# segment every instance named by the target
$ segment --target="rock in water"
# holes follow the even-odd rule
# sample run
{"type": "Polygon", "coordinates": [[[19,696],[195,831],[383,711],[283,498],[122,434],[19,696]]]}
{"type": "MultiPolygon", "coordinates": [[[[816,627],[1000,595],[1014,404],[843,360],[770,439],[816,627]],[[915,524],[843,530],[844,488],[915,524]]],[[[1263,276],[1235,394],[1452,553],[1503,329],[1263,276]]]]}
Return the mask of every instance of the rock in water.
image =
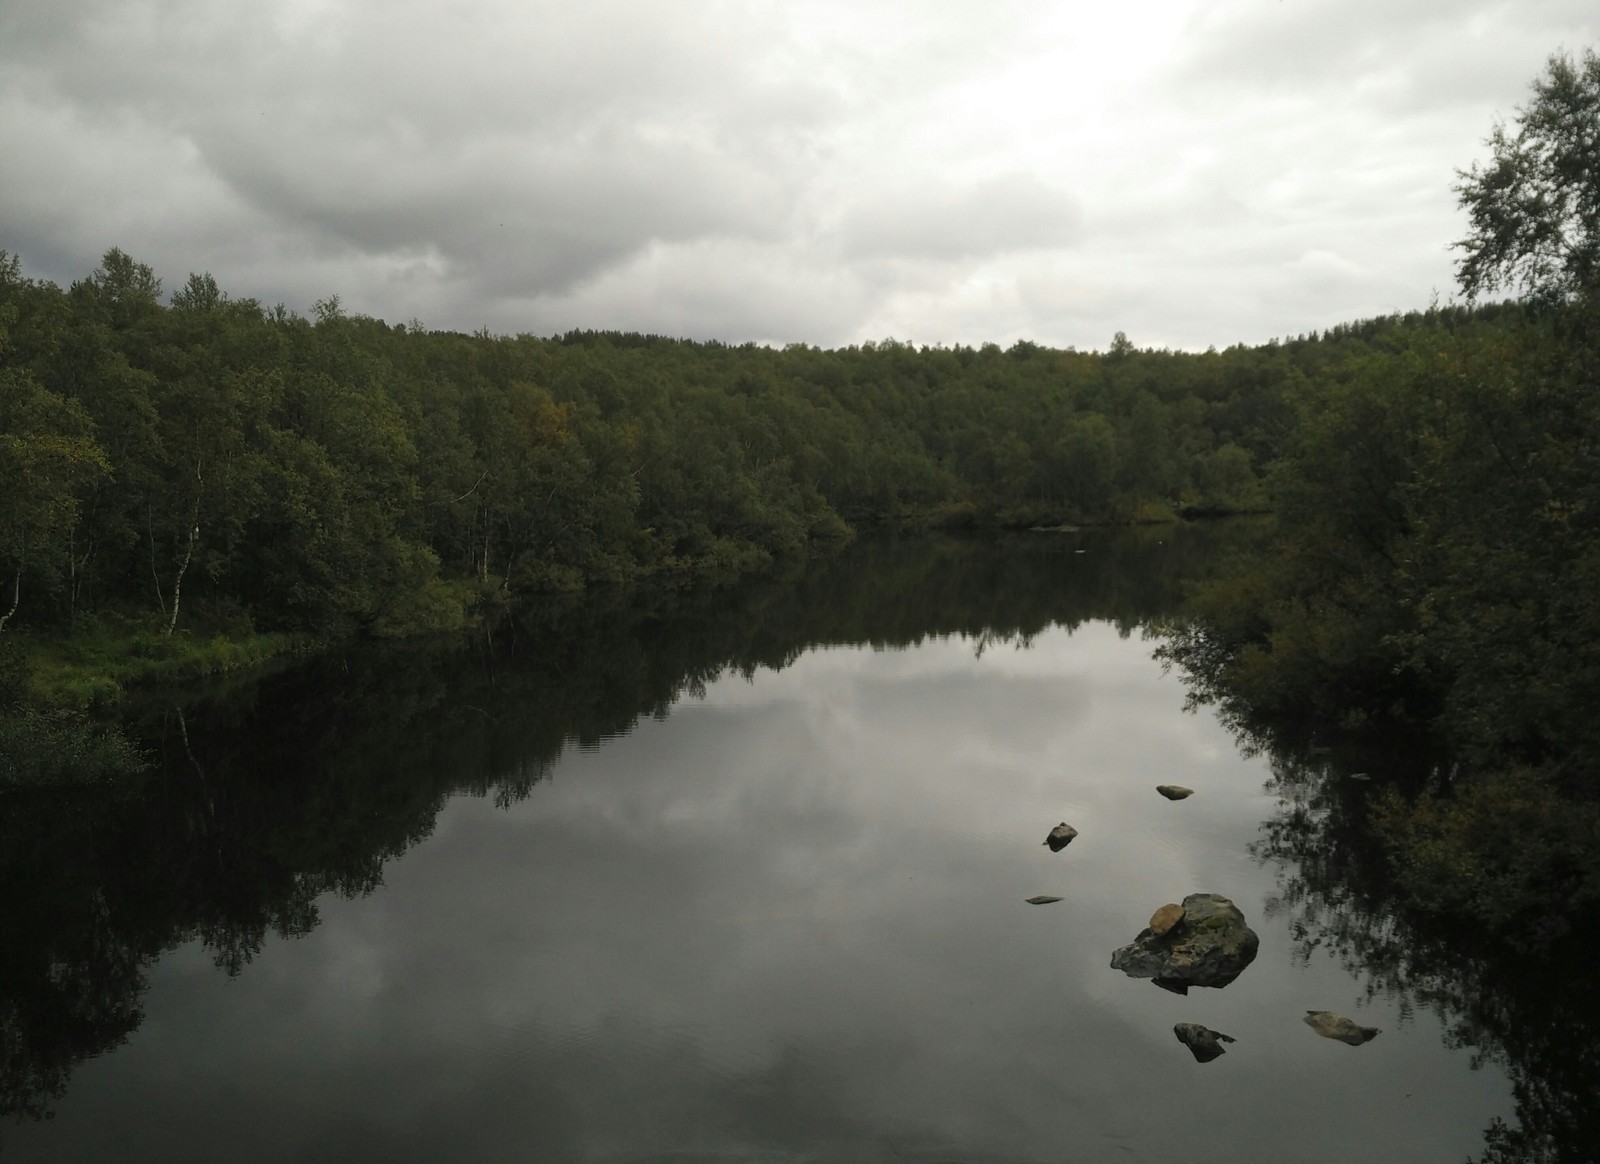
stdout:
{"type": "Polygon", "coordinates": [[[1158,979],[1165,990],[1191,986],[1223,987],[1234,981],[1257,955],[1260,940],[1231,901],[1216,894],[1198,893],[1187,896],[1182,903],[1183,918],[1163,935],[1147,927],[1131,943],[1114,951],[1110,965],[1132,977],[1158,979]]]}
{"type": "Polygon", "coordinates": [[[1064,900],[1059,896],[1039,895],[1024,899],[1026,903],[1035,905],[1052,903],[1064,900]]]}
{"type": "Polygon", "coordinates": [[[1077,830],[1063,821],[1052,829],[1043,843],[1049,846],[1052,852],[1058,852],[1069,844],[1078,834],[1077,830]]]}
{"type": "Polygon", "coordinates": [[[1193,789],[1181,786],[1169,784],[1163,784],[1155,787],[1159,794],[1168,799],[1174,801],[1183,799],[1193,795],[1193,789]]]}
{"type": "Polygon", "coordinates": [[[1161,907],[1152,915],[1149,925],[1150,930],[1158,936],[1166,934],[1185,917],[1185,909],[1180,905],[1169,903],[1161,907]]]}
{"type": "Polygon", "coordinates": [[[1355,1046],[1363,1045],[1381,1033],[1380,1029],[1361,1026],[1348,1017],[1333,1012],[1308,1010],[1303,1021],[1320,1035],[1355,1046]]]}
{"type": "Polygon", "coordinates": [[[1195,1023],[1177,1023],[1174,1028],[1175,1036],[1190,1049],[1196,1061],[1203,1063],[1209,1062],[1225,1053],[1222,1042],[1231,1043],[1237,1041],[1229,1036],[1195,1023]]]}

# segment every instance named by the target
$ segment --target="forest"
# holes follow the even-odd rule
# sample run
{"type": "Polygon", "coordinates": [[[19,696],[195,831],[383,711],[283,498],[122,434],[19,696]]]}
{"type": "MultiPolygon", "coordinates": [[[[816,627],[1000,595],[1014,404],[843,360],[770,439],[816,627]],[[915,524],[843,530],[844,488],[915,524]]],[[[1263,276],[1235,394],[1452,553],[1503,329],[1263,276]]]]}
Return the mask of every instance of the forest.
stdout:
{"type": "Polygon", "coordinates": [[[464,335],[346,315],[332,298],[307,317],[224,294],[209,275],[192,276],[163,304],[160,281],[148,267],[113,249],[94,272],[65,290],[24,276],[15,255],[0,260],[0,475],[17,484],[0,503],[3,625],[69,633],[100,620],[133,622],[151,636],[270,633],[397,636],[458,626],[475,610],[534,594],[662,576],[754,571],[870,527],[1099,525],[1268,509],[1267,476],[1327,394],[1426,358],[1440,348],[1519,335],[1526,312],[1515,305],[1439,308],[1258,346],[1197,354],[1137,349],[1119,334],[1105,353],[1036,347],[917,348],[891,340],[838,350],[719,345],[628,334],[578,332],[556,337],[464,335]]]}

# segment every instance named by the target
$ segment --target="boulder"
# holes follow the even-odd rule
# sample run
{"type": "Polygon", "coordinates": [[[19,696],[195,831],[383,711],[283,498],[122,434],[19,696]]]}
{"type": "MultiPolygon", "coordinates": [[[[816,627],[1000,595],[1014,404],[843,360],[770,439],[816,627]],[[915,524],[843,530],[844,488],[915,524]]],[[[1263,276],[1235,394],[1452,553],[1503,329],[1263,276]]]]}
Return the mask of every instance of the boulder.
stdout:
{"type": "Polygon", "coordinates": [[[1174,1026],[1174,1032],[1178,1040],[1188,1047],[1196,1060],[1202,1063],[1209,1062],[1225,1053],[1222,1042],[1231,1043],[1237,1041],[1225,1034],[1210,1029],[1200,1024],[1188,1023],[1179,1023],[1174,1026]]]}
{"type": "Polygon", "coordinates": [[[1078,834],[1077,829],[1063,821],[1052,829],[1043,843],[1051,848],[1051,852],[1058,852],[1069,844],[1078,834]]]}
{"type": "Polygon", "coordinates": [[[1170,903],[1158,908],[1152,916],[1149,923],[1150,930],[1156,935],[1164,935],[1183,919],[1185,912],[1184,908],[1180,905],[1170,903]]]}
{"type": "Polygon", "coordinates": [[[1037,905],[1058,902],[1064,899],[1060,897],[1047,895],[1037,895],[1024,900],[1028,904],[1037,905]]]}
{"type": "Polygon", "coordinates": [[[1320,1035],[1357,1047],[1376,1037],[1381,1031],[1377,1028],[1361,1026],[1346,1016],[1332,1012],[1308,1010],[1303,1021],[1320,1035]]]}
{"type": "Polygon", "coordinates": [[[1155,979],[1165,989],[1184,994],[1189,986],[1223,987],[1233,982],[1256,957],[1260,940],[1231,900],[1209,892],[1188,895],[1182,902],[1183,917],[1162,935],[1147,926],[1131,943],[1114,951],[1110,965],[1131,977],[1155,979]]]}
{"type": "Polygon", "coordinates": [[[1186,787],[1170,784],[1163,784],[1155,787],[1159,794],[1168,799],[1174,801],[1184,799],[1192,795],[1194,790],[1186,787]]]}

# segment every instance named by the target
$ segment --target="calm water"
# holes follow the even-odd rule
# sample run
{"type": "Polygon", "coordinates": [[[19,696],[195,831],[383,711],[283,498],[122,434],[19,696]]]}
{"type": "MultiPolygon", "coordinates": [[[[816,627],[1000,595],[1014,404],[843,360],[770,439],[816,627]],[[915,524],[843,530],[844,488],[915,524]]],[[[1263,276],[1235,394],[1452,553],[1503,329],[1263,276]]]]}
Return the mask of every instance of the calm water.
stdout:
{"type": "Polygon", "coordinates": [[[1142,623],[1176,607],[1186,581],[1207,573],[1210,534],[866,545],[786,580],[721,593],[546,613],[473,650],[352,655],[230,690],[208,703],[150,705],[139,723],[166,768],[120,800],[69,793],[8,804],[8,890],[6,1076],[13,1107],[55,1113],[3,1126],[10,1160],[1047,1161],[1458,1161],[1483,1150],[1485,1125],[1516,1112],[1509,1080],[1389,979],[1308,946],[1303,872],[1265,854],[1262,842],[1293,808],[1264,758],[1247,758],[1208,713],[1186,714],[1183,684],[1155,663],[1142,623]],[[1198,890],[1231,896],[1261,937],[1261,955],[1233,986],[1176,996],[1107,967],[1158,906],[1198,890]],[[1319,1038],[1299,1021],[1308,1008],[1341,1010],[1384,1034],[1359,1049],[1319,1038]],[[1199,1065],[1171,1033],[1178,1021],[1202,1022],[1238,1039],[1218,1061],[1199,1065]],[[1063,819],[1081,836],[1059,855],[1040,842],[1063,819]],[[1199,790],[1179,804],[1153,792],[1164,781],[1199,790]]]}

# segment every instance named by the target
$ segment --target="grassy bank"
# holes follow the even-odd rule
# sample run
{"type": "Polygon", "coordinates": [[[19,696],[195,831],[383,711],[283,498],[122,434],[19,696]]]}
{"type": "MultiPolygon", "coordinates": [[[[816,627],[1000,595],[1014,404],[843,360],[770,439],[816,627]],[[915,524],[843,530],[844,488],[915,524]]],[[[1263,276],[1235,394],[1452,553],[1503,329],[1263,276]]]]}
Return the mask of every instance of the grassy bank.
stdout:
{"type": "Polygon", "coordinates": [[[129,688],[146,684],[187,682],[260,665],[283,655],[313,653],[325,645],[319,640],[305,635],[201,633],[180,630],[170,635],[148,622],[105,617],[85,621],[71,637],[29,634],[24,640],[32,696],[47,706],[95,709],[115,705],[129,688]]]}

